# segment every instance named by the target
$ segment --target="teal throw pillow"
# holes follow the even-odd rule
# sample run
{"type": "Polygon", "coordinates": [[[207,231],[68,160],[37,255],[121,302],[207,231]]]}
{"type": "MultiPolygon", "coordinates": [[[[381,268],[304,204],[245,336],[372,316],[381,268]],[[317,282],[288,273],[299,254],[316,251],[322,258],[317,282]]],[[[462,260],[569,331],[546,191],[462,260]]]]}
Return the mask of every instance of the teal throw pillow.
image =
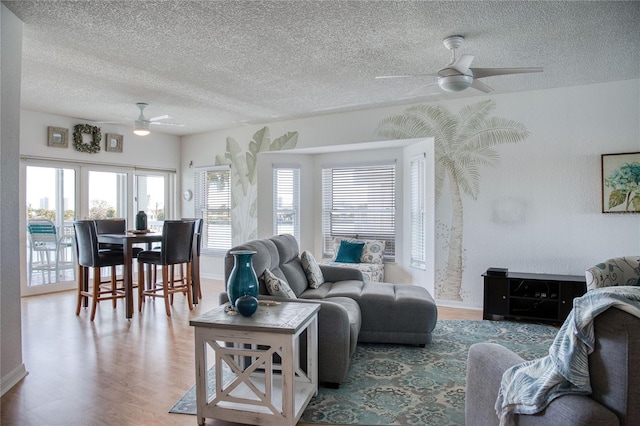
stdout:
{"type": "Polygon", "coordinates": [[[350,263],[360,263],[360,260],[365,243],[363,242],[353,242],[342,240],[336,257],[335,262],[350,263]]]}

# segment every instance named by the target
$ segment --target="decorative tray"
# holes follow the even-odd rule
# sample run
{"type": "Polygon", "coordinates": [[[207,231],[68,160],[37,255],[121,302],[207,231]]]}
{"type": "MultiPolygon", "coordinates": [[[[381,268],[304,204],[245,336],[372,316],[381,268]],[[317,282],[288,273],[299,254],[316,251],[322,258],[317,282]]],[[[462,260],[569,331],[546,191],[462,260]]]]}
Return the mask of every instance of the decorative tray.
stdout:
{"type": "Polygon", "coordinates": [[[152,230],[148,229],[144,230],[130,230],[126,231],[129,233],[136,234],[145,234],[153,232],[152,230]]]}

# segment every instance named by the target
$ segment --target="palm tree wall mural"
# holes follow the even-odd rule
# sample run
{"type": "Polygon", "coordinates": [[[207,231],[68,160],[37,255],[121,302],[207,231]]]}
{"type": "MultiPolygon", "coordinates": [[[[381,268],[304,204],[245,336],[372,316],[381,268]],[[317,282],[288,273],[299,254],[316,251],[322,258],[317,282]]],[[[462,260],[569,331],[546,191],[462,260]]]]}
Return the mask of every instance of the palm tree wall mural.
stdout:
{"type": "Polygon", "coordinates": [[[485,100],[480,102],[462,107],[456,115],[442,105],[419,105],[406,109],[402,114],[389,117],[381,121],[377,129],[379,135],[394,139],[433,137],[435,145],[435,188],[436,206],[442,196],[444,184],[447,180],[451,206],[451,220],[448,229],[448,254],[442,281],[435,284],[435,297],[439,299],[462,301],[463,253],[463,228],[464,222],[462,193],[469,195],[475,200],[479,193],[480,172],[481,166],[497,166],[500,157],[494,147],[500,144],[516,143],[526,139],[529,133],[523,124],[505,118],[489,116],[496,106],[494,100],[485,100]]]}
{"type": "Polygon", "coordinates": [[[247,151],[243,151],[237,141],[229,136],[226,141],[226,150],[224,156],[216,155],[215,160],[215,165],[231,165],[231,205],[232,227],[232,245],[238,245],[249,240],[257,238],[257,195],[256,166],[259,152],[276,151],[295,148],[298,138],[298,132],[288,132],[271,142],[269,128],[265,127],[255,133],[249,143],[247,151]]]}

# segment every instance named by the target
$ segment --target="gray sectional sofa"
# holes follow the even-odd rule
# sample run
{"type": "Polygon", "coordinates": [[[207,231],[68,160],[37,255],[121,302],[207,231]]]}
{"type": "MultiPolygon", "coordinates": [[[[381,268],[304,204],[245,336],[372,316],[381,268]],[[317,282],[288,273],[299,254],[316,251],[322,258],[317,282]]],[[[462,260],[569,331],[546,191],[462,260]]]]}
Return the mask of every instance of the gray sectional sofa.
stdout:
{"type": "MultiPolygon", "coordinates": [[[[251,241],[236,247],[231,250],[253,250],[257,252],[253,257],[253,265],[260,282],[259,299],[285,300],[270,295],[261,277],[265,269],[269,269],[278,277],[285,280],[297,296],[297,302],[321,303],[318,319],[318,365],[319,379],[321,383],[339,385],[344,379],[348,370],[351,356],[355,350],[357,342],[423,345],[431,343],[431,334],[437,322],[437,309],[433,298],[425,288],[414,285],[364,282],[360,270],[319,264],[326,282],[316,289],[310,288],[300,260],[298,244],[293,236],[286,234],[264,239],[251,241]]],[[[227,254],[225,261],[225,283],[233,267],[233,255],[227,254]]],[[[226,303],[228,299],[226,293],[221,293],[219,303],[226,303]]]]}

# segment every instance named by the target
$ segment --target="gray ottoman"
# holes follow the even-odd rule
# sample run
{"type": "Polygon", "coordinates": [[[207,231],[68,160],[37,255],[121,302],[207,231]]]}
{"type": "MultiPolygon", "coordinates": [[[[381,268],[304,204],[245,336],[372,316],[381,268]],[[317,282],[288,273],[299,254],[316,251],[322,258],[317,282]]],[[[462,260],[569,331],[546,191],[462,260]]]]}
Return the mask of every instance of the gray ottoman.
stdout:
{"type": "Polygon", "coordinates": [[[347,297],[356,301],[360,308],[362,320],[358,341],[375,343],[412,344],[423,346],[432,340],[431,334],[437,322],[437,308],[434,300],[425,288],[415,285],[365,282],[354,280],[346,280],[333,283],[325,283],[317,289],[307,289],[298,297],[308,299],[323,299],[337,297],[347,297]]]}

